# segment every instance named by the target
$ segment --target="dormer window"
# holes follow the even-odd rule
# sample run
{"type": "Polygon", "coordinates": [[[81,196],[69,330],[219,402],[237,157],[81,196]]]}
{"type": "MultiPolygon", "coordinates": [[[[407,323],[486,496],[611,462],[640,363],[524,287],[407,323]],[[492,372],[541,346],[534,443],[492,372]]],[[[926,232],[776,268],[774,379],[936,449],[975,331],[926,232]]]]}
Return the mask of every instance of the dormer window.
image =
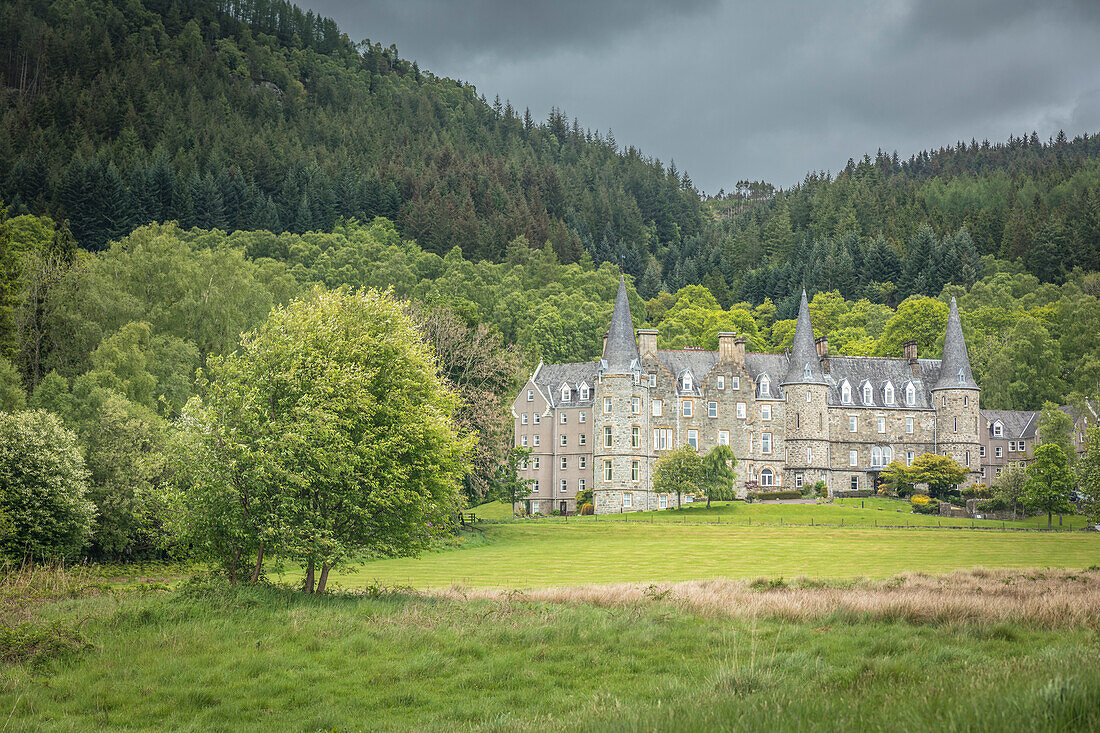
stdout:
{"type": "Polygon", "coordinates": [[[905,397],[906,406],[914,406],[916,403],[916,391],[915,386],[911,383],[906,384],[905,397]]]}
{"type": "Polygon", "coordinates": [[[682,379],[683,389],[684,392],[691,392],[693,389],[693,384],[692,377],[690,372],[685,372],[682,379]]]}
{"type": "Polygon", "coordinates": [[[846,380],[841,383],[841,401],[845,404],[851,404],[852,400],[851,385],[846,380]]]}
{"type": "Polygon", "coordinates": [[[762,396],[766,396],[770,395],[770,380],[766,375],[762,375],[759,381],[760,393],[762,396]]]}
{"type": "Polygon", "coordinates": [[[863,403],[866,405],[873,404],[873,390],[872,385],[868,383],[863,385],[863,403]]]}
{"type": "Polygon", "coordinates": [[[806,363],[804,367],[804,377],[807,381],[812,379],[812,369],[810,364],[806,363]]]}
{"type": "Polygon", "coordinates": [[[957,374],[958,384],[965,384],[966,380],[965,378],[964,369],[960,368],[957,374]]]}
{"type": "Polygon", "coordinates": [[[894,389],[892,383],[887,382],[884,388],[884,402],[889,405],[895,404],[894,403],[895,398],[894,393],[894,389]]]}
{"type": "Polygon", "coordinates": [[[571,389],[567,384],[563,384],[561,388],[561,402],[571,402],[571,389]]]}
{"type": "Polygon", "coordinates": [[[585,401],[590,400],[590,389],[588,385],[583,382],[580,387],[580,400],[585,401]]]}
{"type": "Polygon", "coordinates": [[[1003,425],[1000,421],[996,421],[993,426],[993,436],[998,438],[1003,437],[1003,425]]]}

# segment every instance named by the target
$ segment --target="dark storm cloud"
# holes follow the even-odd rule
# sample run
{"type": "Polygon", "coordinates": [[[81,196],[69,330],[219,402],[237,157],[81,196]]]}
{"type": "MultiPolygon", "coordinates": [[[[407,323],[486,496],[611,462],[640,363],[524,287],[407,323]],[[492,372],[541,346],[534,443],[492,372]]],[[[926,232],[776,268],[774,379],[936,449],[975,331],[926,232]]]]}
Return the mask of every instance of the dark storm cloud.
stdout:
{"type": "Polygon", "coordinates": [[[1046,0],[1039,2],[1032,0],[973,0],[969,2],[960,2],[956,0],[918,0],[911,4],[905,26],[908,31],[918,34],[930,34],[940,38],[971,38],[993,32],[1000,28],[1020,22],[1030,22],[1044,18],[1055,18],[1067,22],[1100,23],[1100,4],[1095,0],[1046,0]]]}
{"type": "Polygon", "coordinates": [[[382,38],[374,28],[401,38],[412,46],[433,49],[434,53],[444,56],[456,53],[466,56],[486,56],[539,53],[549,49],[582,48],[611,42],[623,33],[658,22],[671,15],[690,14],[718,6],[718,0],[685,0],[675,3],[652,0],[560,0],[553,2],[518,2],[506,0],[474,0],[470,2],[440,2],[436,0],[369,0],[365,2],[348,2],[344,0],[319,0],[307,4],[325,15],[336,17],[342,25],[363,28],[373,40],[387,45],[393,41],[382,38]]]}
{"type": "Polygon", "coordinates": [[[699,186],[713,192],[748,177],[790,186],[810,170],[837,170],[851,157],[896,150],[902,156],[972,138],[996,141],[1035,130],[1045,139],[1063,128],[1070,135],[1100,132],[1100,0],[1052,0],[1043,3],[1012,0],[836,0],[826,3],[785,0],[745,3],[722,0],[675,3],[564,0],[557,3],[375,1],[319,0],[308,5],[337,19],[350,36],[397,44],[403,55],[440,75],[471,81],[490,99],[497,94],[543,118],[552,105],[578,117],[583,127],[615,131],[616,139],[687,170],[699,186]]]}

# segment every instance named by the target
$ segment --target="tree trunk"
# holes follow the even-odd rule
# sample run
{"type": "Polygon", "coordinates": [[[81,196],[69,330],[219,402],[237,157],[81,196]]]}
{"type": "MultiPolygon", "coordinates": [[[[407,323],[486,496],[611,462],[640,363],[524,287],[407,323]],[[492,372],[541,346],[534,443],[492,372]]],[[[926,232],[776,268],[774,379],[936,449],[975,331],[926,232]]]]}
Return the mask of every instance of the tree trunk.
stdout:
{"type": "Polygon", "coordinates": [[[317,590],[318,593],[322,593],[325,591],[327,584],[327,580],[329,572],[331,566],[327,563],[322,563],[320,576],[318,581],[317,590]]]}
{"type": "Polygon", "coordinates": [[[1052,513],[1048,511],[1048,530],[1052,529],[1052,513]]]}
{"type": "Polygon", "coordinates": [[[254,583],[258,582],[262,568],[264,551],[262,543],[258,548],[257,558],[253,573],[249,582],[254,583]]]}
{"type": "Polygon", "coordinates": [[[234,552],[227,569],[231,584],[235,585],[238,579],[237,574],[241,552],[240,548],[237,548],[234,552]]]}
{"type": "Polygon", "coordinates": [[[708,511],[711,507],[711,492],[708,491],[707,500],[707,507],[708,511]]]}
{"type": "Polygon", "coordinates": [[[314,592],[314,579],[315,565],[314,560],[310,558],[307,565],[306,575],[303,588],[304,592],[308,594],[314,592]]]}

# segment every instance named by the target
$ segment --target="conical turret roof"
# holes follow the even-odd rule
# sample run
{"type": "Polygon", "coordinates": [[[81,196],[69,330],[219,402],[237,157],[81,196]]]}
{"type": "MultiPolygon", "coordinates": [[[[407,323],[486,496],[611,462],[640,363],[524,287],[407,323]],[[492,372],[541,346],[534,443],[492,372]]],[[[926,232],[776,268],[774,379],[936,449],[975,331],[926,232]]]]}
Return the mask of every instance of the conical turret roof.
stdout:
{"type": "Polygon", "coordinates": [[[629,373],[640,356],[635,338],[625,282],[625,278],[621,276],[606,343],[604,348],[603,359],[606,365],[605,371],[611,373],[629,373]]]}
{"type": "Polygon", "coordinates": [[[823,384],[825,381],[815,343],[805,289],[803,288],[788,370],[782,384],[823,384]]]}
{"type": "Polygon", "coordinates": [[[974,381],[969,360],[968,352],[962,330],[956,299],[952,297],[950,304],[949,313],[945,334],[943,353],[939,378],[933,389],[963,388],[978,389],[978,385],[974,381]]]}

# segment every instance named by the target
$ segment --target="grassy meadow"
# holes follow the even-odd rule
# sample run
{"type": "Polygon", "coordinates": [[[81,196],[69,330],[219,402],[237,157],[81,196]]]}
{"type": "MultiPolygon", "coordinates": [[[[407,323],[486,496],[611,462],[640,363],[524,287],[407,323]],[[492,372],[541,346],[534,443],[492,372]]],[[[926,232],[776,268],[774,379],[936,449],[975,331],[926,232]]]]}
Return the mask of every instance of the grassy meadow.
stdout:
{"type": "Polygon", "coordinates": [[[8,570],[0,583],[0,731],[171,730],[405,730],[430,731],[652,730],[983,730],[1086,731],[1100,728],[1100,533],[920,527],[894,529],[874,525],[896,505],[723,505],[630,517],[512,520],[500,504],[475,509],[487,519],[438,550],[416,558],[372,561],[333,572],[333,593],[308,596],[293,589],[300,575],[289,570],[268,584],[234,587],[184,566],[8,570]]]}
{"type": "MultiPolygon", "coordinates": [[[[472,510],[484,520],[448,548],[416,558],[377,560],[334,571],[332,582],[349,590],[370,585],[399,585],[425,589],[453,585],[515,588],[602,583],[681,581],[714,578],[752,578],[756,576],[831,578],[881,578],[908,571],[941,573],[978,567],[1086,567],[1100,564],[1100,534],[1089,532],[1035,532],[1010,530],[1034,528],[1034,519],[1006,523],[899,513],[905,502],[876,498],[829,504],[750,504],[730,502],[691,506],[682,510],[620,515],[512,520],[507,506],[495,502],[472,510]]],[[[1066,516],[1062,527],[1083,526],[1083,517],[1066,516]]]]}
{"type": "Polygon", "coordinates": [[[1100,572],[998,571],[939,577],[904,575],[880,582],[788,584],[770,580],[730,581],[525,593],[490,591],[309,596],[273,586],[232,588],[218,581],[189,582],[172,591],[115,591],[98,584],[37,595],[36,615],[47,629],[71,629],[76,640],[0,666],[0,709],[5,730],[83,731],[88,730],[655,730],[1095,730],[1100,724],[1100,572]]]}

